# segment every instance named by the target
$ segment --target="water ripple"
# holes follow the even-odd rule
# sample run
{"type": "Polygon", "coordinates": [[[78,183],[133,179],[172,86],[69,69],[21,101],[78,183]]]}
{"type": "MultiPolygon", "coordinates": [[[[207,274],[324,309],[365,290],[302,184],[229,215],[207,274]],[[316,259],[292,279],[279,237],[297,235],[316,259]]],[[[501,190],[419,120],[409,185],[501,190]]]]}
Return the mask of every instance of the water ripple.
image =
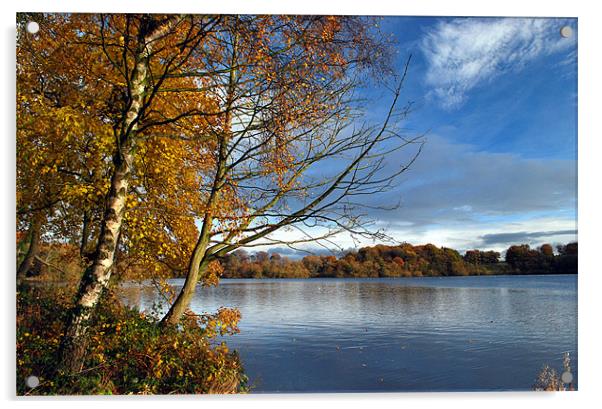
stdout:
{"type": "MultiPolygon", "coordinates": [[[[542,364],[548,363],[560,368],[562,352],[571,351],[573,370],[577,369],[577,303],[576,276],[496,276],[484,277],[385,279],[225,280],[216,288],[198,289],[190,307],[197,312],[215,311],[220,306],[238,307],[242,312],[241,333],[226,339],[231,347],[239,350],[246,370],[257,392],[409,391],[480,390],[529,390],[542,364]]],[[[128,283],[122,290],[123,296],[129,303],[149,309],[158,295],[149,285],[128,283]]],[[[182,286],[182,280],[172,280],[171,285],[182,286]]]]}

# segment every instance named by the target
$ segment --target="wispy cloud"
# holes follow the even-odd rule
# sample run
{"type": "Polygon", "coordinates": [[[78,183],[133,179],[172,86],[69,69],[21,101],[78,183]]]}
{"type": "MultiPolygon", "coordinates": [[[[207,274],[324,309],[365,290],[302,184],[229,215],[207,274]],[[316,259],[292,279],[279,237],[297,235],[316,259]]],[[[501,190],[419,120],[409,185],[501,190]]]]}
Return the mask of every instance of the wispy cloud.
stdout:
{"type": "Polygon", "coordinates": [[[460,18],[441,21],[425,33],[421,43],[421,49],[427,63],[426,81],[435,96],[445,108],[454,108],[459,106],[465,101],[468,91],[491,80],[501,74],[513,70],[519,70],[539,57],[567,49],[575,44],[575,35],[570,38],[562,38],[559,33],[561,26],[568,24],[571,20],[561,19],[525,18],[499,18],[477,19],[460,18]]]}

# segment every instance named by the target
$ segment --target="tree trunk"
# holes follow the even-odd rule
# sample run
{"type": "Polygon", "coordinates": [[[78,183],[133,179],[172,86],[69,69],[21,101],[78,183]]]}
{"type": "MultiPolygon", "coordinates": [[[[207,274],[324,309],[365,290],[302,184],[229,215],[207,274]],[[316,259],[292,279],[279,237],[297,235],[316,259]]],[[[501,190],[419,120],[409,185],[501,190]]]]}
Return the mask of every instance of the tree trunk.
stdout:
{"type": "Polygon", "coordinates": [[[107,206],[104,216],[99,239],[93,263],[85,272],[80,283],[75,305],[60,348],[60,367],[71,374],[81,370],[87,344],[86,336],[91,316],[103,292],[107,288],[111,275],[115,252],[117,246],[125,208],[127,194],[130,178],[130,173],[133,156],[130,152],[124,152],[118,160],[113,174],[107,206]]]}
{"type": "Polygon", "coordinates": [[[204,251],[195,251],[190,263],[188,273],[183,287],[175,301],[161,321],[161,324],[166,325],[174,325],[178,324],[189,305],[196,288],[196,285],[199,279],[199,274],[204,271],[206,266],[201,263],[204,253],[204,251]]]}
{"type": "MultiPolygon", "coordinates": [[[[226,105],[224,123],[226,127],[220,139],[217,167],[212,189],[207,202],[207,209],[204,215],[202,227],[190,261],[184,285],[177,297],[174,303],[161,321],[162,325],[177,325],[188,307],[193,296],[201,273],[204,273],[209,263],[206,257],[206,252],[209,244],[212,225],[214,220],[213,211],[217,197],[225,175],[227,158],[228,153],[227,144],[231,136],[230,128],[232,120],[232,115],[231,110],[234,99],[234,90],[236,78],[236,69],[231,69],[229,73],[228,85],[226,91],[226,105]]],[[[231,66],[235,66],[238,50],[238,38],[236,35],[232,42],[232,47],[231,66]]]]}
{"type": "MultiPolygon", "coordinates": [[[[214,220],[213,211],[221,184],[224,177],[227,151],[226,146],[226,139],[221,139],[218,166],[211,193],[207,202],[207,209],[204,215],[202,227],[190,261],[184,285],[177,297],[174,303],[161,321],[161,325],[175,325],[179,322],[189,305],[196,288],[197,283],[201,274],[205,272],[209,262],[206,256],[207,249],[210,241],[212,225],[214,220]]],[[[230,115],[226,114],[227,124],[230,120],[230,115]]]]}
{"type": "Polygon", "coordinates": [[[87,261],[89,255],[87,250],[88,246],[88,241],[90,233],[91,222],[90,213],[89,211],[85,211],[83,216],[82,227],[82,234],[80,244],[80,257],[87,261]]]}
{"type": "Polygon", "coordinates": [[[115,167],[113,173],[105,211],[96,250],[90,267],[86,269],[80,283],[75,305],[72,311],[59,351],[59,367],[66,372],[73,373],[81,370],[87,345],[86,336],[91,316],[110,280],[115,252],[118,245],[131,175],[130,174],[133,160],[134,136],[137,129],[138,118],[143,107],[143,101],[146,89],[148,70],[148,62],[145,57],[149,49],[143,45],[138,56],[138,61],[132,79],[131,102],[122,125],[121,145],[114,158],[115,167]]]}
{"type": "Polygon", "coordinates": [[[38,211],[33,217],[28,234],[29,238],[29,248],[24,258],[20,264],[17,271],[17,279],[18,281],[26,277],[26,275],[32,268],[36,257],[39,253],[39,248],[41,236],[41,230],[43,219],[43,215],[38,211]]]}

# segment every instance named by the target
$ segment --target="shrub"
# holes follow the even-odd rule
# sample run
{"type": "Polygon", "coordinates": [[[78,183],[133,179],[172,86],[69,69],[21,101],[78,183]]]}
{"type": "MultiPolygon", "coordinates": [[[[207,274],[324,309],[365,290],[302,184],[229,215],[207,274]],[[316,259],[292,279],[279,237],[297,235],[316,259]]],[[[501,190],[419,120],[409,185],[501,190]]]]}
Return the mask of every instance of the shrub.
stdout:
{"type": "Polygon", "coordinates": [[[563,354],[563,375],[559,376],[556,370],[548,365],[544,365],[537,378],[533,388],[536,391],[570,391],[574,390],[574,386],[572,380],[569,352],[563,354]],[[565,374],[570,374],[569,379],[564,379],[565,374]]]}
{"type": "Polygon", "coordinates": [[[82,371],[73,375],[67,375],[56,371],[57,363],[56,357],[66,317],[71,305],[72,294],[68,290],[32,288],[23,287],[17,295],[17,393],[41,395],[68,394],[140,394],[227,393],[243,392],[247,390],[246,379],[237,353],[229,350],[226,344],[217,340],[218,336],[238,332],[237,325],[240,315],[237,310],[222,309],[213,315],[187,315],[178,327],[161,327],[156,317],[145,315],[120,303],[113,294],[109,294],[99,308],[93,319],[88,338],[88,351],[82,371]],[[26,380],[31,374],[39,377],[40,383],[34,390],[27,387],[26,380]]]}

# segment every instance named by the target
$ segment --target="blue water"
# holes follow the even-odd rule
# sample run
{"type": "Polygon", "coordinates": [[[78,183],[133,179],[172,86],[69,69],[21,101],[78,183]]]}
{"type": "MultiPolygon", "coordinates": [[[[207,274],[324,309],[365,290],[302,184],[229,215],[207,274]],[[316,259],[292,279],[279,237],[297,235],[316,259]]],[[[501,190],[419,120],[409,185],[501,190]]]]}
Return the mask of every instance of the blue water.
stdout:
{"type": "MultiPolygon", "coordinates": [[[[530,390],[541,367],[546,363],[561,372],[563,352],[569,351],[573,375],[577,378],[577,276],[500,276],[380,279],[333,279],[223,280],[217,288],[199,288],[190,307],[197,312],[213,312],[220,306],[237,307],[242,312],[241,333],[225,339],[231,348],[238,350],[254,392],[474,391],[487,390],[530,390]]],[[[150,286],[129,284],[126,292],[128,301],[148,309],[158,297],[150,286]]],[[[179,288],[184,280],[172,280],[171,284],[179,288]]]]}

